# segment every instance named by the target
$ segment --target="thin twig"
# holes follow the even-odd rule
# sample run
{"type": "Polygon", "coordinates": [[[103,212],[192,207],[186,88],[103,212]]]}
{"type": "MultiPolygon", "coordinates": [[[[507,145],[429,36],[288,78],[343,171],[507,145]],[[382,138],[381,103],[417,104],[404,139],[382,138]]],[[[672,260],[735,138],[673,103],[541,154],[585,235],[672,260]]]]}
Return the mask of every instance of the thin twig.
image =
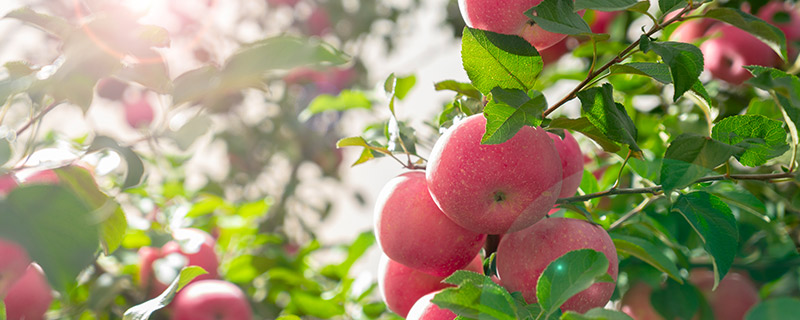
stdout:
{"type": "Polygon", "coordinates": [[[43,116],[54,108],[60,103],[57,102],[53,102],[40,112],[39,114],[32,118],[24,125],[21,128],[17,130],[17,136],[21,135],[24,132],[33,124],[37,121],[41,119],[43,116]]]}

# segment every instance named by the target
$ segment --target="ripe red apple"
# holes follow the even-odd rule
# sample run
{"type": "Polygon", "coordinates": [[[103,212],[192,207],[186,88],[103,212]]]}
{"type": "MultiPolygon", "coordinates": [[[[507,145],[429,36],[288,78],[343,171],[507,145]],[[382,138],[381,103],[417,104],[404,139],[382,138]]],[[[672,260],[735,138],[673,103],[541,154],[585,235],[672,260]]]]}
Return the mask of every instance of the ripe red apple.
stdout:
{"type": "MultiPolygon", "coordinates": [[[[592,249],[603,253],[609,261],[608,273],[616,282],[618,271],[618,259],[615,247],[607,232],[601,227],[583,220],[563,218],[547,218],[522,231],[505,235],[500,242],[496,255],[497,271],[503,285],[510,291],[521,291],[525,300],[529,303],[537,302],[536,287],[539,277],[549,264],[569,251],[581,249],[592,249]]],[[[615,288],[615,283],[596,283],[567,300],[561,307],[562,310],[572,310],[583,313],[593,308],[604,306],[610,298],[615,288]]]]}
{"type": "MultiPolygon", "coordinates": [[[[712,19],[693,19],[695,20],[690,20],[683,23],[676,28],[670,36],[670,40],[675,41],[688,43],[692,43],[706,35],[710,28],[719,24],[719,21],[712,19]]],[[[668,17],[674,16],[678,12],[674,12],[667,16],[668,17]]]]}
{"type": "Polygon", "coordinates": [[[306,21],[306,29],[309,35],[318,36],[323,36],[327,34],[331,31],[332,27],[331,19],[329,15],[325,9],[321,7],[315,7],[309,16],[306,21]]]}
{"type": "MultiPolygon", "coordinates": [[[[154,264],[157,260],[164,259],[170,261],[171,255],[177,255],[184,258],[187,266],[198,266],[206,270],[209,273],[196,277],[193,281],[205,280],[218,278],[218,271],[219,261],[214,250],[215,241],[211,236],[202,230],[190,228],[176,230],[173,234],[174,240],[167,243],[161,248],[143,247],[138,251],[140,262],[139,277],[141,286],[146,288],[150,286],[149,296],[156,296],[162,292],[168,287],[169,283],[160,281],[154,275],[154,264]]],[[[182,267],[182,265],[176,265],[175,268],[182,267]]]]}
{"type": "Polygon", "coordinates": [[[11,192],[12,190],[18,186],[18,183],[16,179],[13,174],[9,173],[8,173],[1,176],[0,177],[0,196],[4,196],[11,192]]]}
{"type": "Polygon", "coordinates": [[[431,292],[422,297],[413,305],[406,318],[406,320],[451,320],[455,319],[457,315],[448,309],[443,309],[431,302],[432,297],[442,291],[431,292]]]}
{"type": "Polygon", "coordinates": [[[53,294],[45,276],[41,268],[36,264],[29,264],[24,274],[10,289],[4,300],[6,311],[6,316],[8,320],[41,320],[45,319],[45,314],[49,308],[53,300],[53,294]]]}
{"type": "Polygon", "coordinates": [[[154,118],[154,111],[152,106],[146,98],[146,95],[142,95],[133,101],[125,102],[124,106],[125,118],[127,123],[133,128],[146,127],[150,125],[154,118]]]}
{"type": "Polygon", "coordinates": [[[579,187],[582,177],[584,168],[583,155],[577,142],[574,137],[568,131],[564,130],[564,138],[552,133],[548,132],[548,134],[553,141],[560,157],[563,171],[563,179],[559,198],[572,197],[579,187]]]}
{"type": "Polygon", "coordinates": [[[178,293],[172,303],[174,310],[172,320],[248,320],[252,319],[252,313],[249,302],[247,297],[238,286],[228,282],[220,280],[204,280],[190,283],[178,293]]]}
{"type": "Polygon", "coordinates": [[[565,54],[570,51],[569,50],[567,43],[570,38],[567,37],[553,45],[545,49],[538,50],[541,57],[542,57],[543,63],[546,66],[550,65],[556,62],[565,54]]]}
{"type": "Polygon", "coordinates": [[[485,131],[486,120],[482,114],[476,114],[451,127],[436,143],[430,156],[426,172],[429,190],[434,200],[442,211],[457,224],[475,232],[489,234],[499,234],[521,230],[541,220],[553,206],[560,192],[562,176],[561,161],[553,142],[542,128],[523,127],[514,137],[503,143],[495,145],[481,145],[480,141],[485,131]]]}
{"type": "MultiPolygon", "coordinates": [[[[378,278],[379,290],[384,301],[389,309],[402,317],[406,317],[410,309],[418,299],[427,294],[451,286],[451,285],[440,282],[447,276],[435,276],[403,265],[390,259],[384,253],[379,263],[378,278]]],[[[476,256],[474,260],[463,269],[483,274],[482,263],[480,256],[476,256]]]]}
{"type": "Polygon", "coordinates": [[[515,35],[520,36],[526,40],[538,50],[546,49],[566,37],[566,35],[554,33],[546,31],[536,24],[529,23],[529,18],[523,13],[539,3],[543,0],[459,0],[459,6],[463,18],[467,25],[473,28],[504,34],[515,35]]]}
{"type": "Polygon", "coordinates": [[[48,170],[43,170],[35,173],[24,180],[25,184],[59,184],[60,180],[57,174],[53,170],[47,169],[48,170]]]}
{"type": "Polygon", "coordinates": [[[704,55],[705,68],[716,78],[735,84],[740,84],[751,77],[751,73],[742,67],[748,65],[774,66],[779,60],[777,54],[764,43],[749,33],[730,25],[723,24],[712,27],[707,33],[713,37],[699,45],[704,55]]]}
{"type": "Polygon", "coordinates": [[[7,240],[0,238],[0,299],[4,298],[8,291],[14,284],[25,272],[30,263],[30,259],[25,249],[13,241],[7,240]]]}
{"type": "Polygon", "coordinates": [[[614,11],[610,12],[602,11],[594,11],[594,18],[589,24],[591,29],[593,33],[608,33],[608,28],[611,23],[619,14],[623,13],[623,11],[614,11]]]}
{"type": "Polygon", "coordinates": [[[744,319],[745,314],[760,301],[758,290],[753,282],[744,274],[735,271],[727,273],[715,291],[712,291],[714,280],[714,274],[712,270],[706,269],[693,269],[690,273],[689,280],[703,293],[712,309],[716,319],[728,319],[733,320],[744,319]]]}
{"type": "Polygon", "coordinates": [[[653,289],[645,282],[639,282],[635,284],[626,292],[621,301],[620,310],[627,314],[635,320],[659,320],[663,319],[652,306],[650,298],[653,289]]]}
{"type": "Polygon", "coordinates": [[[402,174],[389,181],[383,188],[376,201],[375,212],[375,234],[381,249],[389,258],[406,266],[438,276],[446,276],[467,265],[478,253],[484,244],[486,235],[473,232],[461,227],[445,216],[433,201],[428,191],[424,172],[415,171],[402,174]]]}
{"type": "Polygon", "coordinates": [[[784,32],[789,48],[789,58],[792,59],[796,57],[799,50],[797,42],[800,41],[800,8],[788,2],[780,1],[772,1],[760,8],[757,16],[762,19],[774,25],[784,32]]]}

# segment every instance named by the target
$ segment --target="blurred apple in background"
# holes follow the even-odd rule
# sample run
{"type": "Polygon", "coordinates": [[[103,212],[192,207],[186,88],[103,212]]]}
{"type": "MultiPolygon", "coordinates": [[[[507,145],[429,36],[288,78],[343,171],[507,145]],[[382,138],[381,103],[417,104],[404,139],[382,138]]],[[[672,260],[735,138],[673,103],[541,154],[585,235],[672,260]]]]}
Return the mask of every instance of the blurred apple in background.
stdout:
{"type": "Polygon", "coordinates": [[[141,93],[137,98],[132,99],[132,101],[125,101],[123,105],[126,122],[133,128],[148,127],[152,122],[154,118],[154,110],[145,93],[141,93]]]}
{"type": "Polygon", "coordinates": [[[252,311],[247,297],[239,287],[231,283],[220,280],[204,280],[191,283],[181,290],[176,296],[174,300],[171,304],[173,308],[172,320],[248,320],[252,319],[252,311]]]}
{"type": "Polygon", "coordinates": [[[45,314],[53,300],[53,296],[51,288],[40,266],[33,263],[28,265],[24,274],[9,290],[4,300],[6,311],[6,316],[8,320],[41,320],[45,319],[45,314]]]}
{"type": "Polygon", "coordinates": [[[13,241],[0,238],[0,300],[4,297],[8,291],[21,276],[25,273],[26,269],[30,263],[30,259],[25,249],[13,241]]]}

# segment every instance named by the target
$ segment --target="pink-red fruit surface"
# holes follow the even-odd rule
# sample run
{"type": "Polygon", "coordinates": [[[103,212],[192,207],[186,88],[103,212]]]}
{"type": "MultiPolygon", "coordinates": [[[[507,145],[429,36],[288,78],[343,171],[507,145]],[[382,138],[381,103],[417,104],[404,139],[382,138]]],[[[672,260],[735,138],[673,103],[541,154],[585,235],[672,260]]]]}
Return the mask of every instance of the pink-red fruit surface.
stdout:
{"type": "Polygon", "coordinates": [[[800,42],[800,7],[793,5],[788,2],[780,1],[772,1],[760,8],[757,16],[762,19],[774,25],[784,32],[788,45],[789,60],[793,61],[797,56],[800,46],[797,42],[800,42]]]}
{"type": "Polygon", "coordinates": [[[538,50],[543,50],[555,44],[567,36],[566,35],[549,32],[536,25],[529,24],[529,18],[523,13],[538,4],[543,0],[459,0],[459,7],[463,18],[467,25],[472,28],[504,34],[520,36],[526,40],[538,50]]]}
{"type": "Polygon", "coordinates": [[[15,242],[0,238],[0,300],[4,297],[17,280],[24,274],[30,263],[30,259],[25,249],[15,242]]]}
{"type": "Polygon", "coordinates": [[[583,155],[577,142],[572,134],[565,130],[563,140],[559,135],[548,132],[548,134],[553,141],[561,159],[563,174],[563,179],[559,198],[570,197],[574,195],[580,185],[584,169],[583,155]]]}
{"type": "Polygon", "coordinates": [[[375,234],[381,249],[391,259],[409,267],[438,276],[446,276],[467,265],[479,252],[485,241],[485,235],[470,231],[458,225],[446,216],[433,201],[428,191],[424,172],[417,171],[404,173],[392,179],[384,186],[377,199],[375,209],[375,234]]]}
{"type": "Polygon", "coordinates": [[[743,66],[750,65],[773,66],[779,61],[777,54],[764,43],[749,33],[730,25],[724,24],[712,27],[708,33],[712,38],[702,43],[700,48],[704,55],[705,67],[714,77],[735,84],[740,84],[752,76],[743,66]]]}
{"type": "Polygon", "coordinates": [[[613,11],[609,12],[603,11],[594,11],[594,20],[590,23],[590,27],[593,33],[608,33],[608,29],[611,23],[619,14],[623,13],[623,11],[613,11]]]}
{"type": "MultiPolygon", "coordinates": [[[[527,303],[533,303],[537,301],[536,294],[536,287],[539,277],[548,265],[553,261],[570,251],[582,249],[592,249],[603,253],[609,261],[608,274],[616,281],[618,273],[618,259],[615,247],[607,232],[601,227],[583,220],[563,218],[547,218],[522,231],[505,235],[500,242],[496,253],[498,274],[502,283],[510,292],[521,291],[527,303]]],[[[565,311],[571,310],[583,313],[593,308],[602,307],[608,302],[615,288],[615,283],[596,283],[567,300],[560,308],[565,311]]]]}
{"type": "Polygon", "coordinates": [[[664,320],[653,307],[651,301],[652,288],[646,282],[639,282],[635,284],[626,292],[621,301],[620,310],[627,314],[635,320],[664,320]]]}
{"type": "Polygon", "coordinates": [[[178,254],[186,258],[187,266],[198,266],[206,270],[209,273],[196,277],[193,281],[205,280],[218,278],[218,271],[219,261],[214,250],[215,241],[209,234],[201,230],[192,228],[178,229],[173,234],[174,240],[167,243],[161,248],[145,247],[140,248],[138,253],[140,262],[139,276],[142,287],[151,287],[150,296],[156,296],[165,290],[169,284],[159,281],[154,274],[154,262],[159,259],[166,258],[172,254],[178,254]]]}
{"type": "Polygon", "coordinates": [[[560,158],[552,140],[543,129],[524,126],[514,137],[503,143],[494,145],[481,145],[480,141],[485,132],[486,120],[481,113],[467,118],[451,127],[436,143],[430,156],[426,172],[429,191],[440,209],[452,220],[463,227],[478,233],[499,234],[521,230],[541,220],[553,206],[561,191],[562,167],[560,158]]]}
{"type": "Polygon", "coordinates": [[[712,19],[695,19],[684,22],[677,27],[670,36],[670,40],[675,41],[688,43],[692,43],[705,36],[710,28],[720,23],[719,21],[712,19]]]}
{"type": "Polygon", "coordinates": [[[228,282],[220,280],[204,280],[190,283],[178,293],[172,303],[174,310],[172,320],[248,320],[252,319],[252,312],[247,297],[238,286],[228,282]]]}
{"type": "Polygon", "coordinates": [[[413,305],[406,318],[406,320],[451,320],[455,319],[457,315],[448,309],[443,309],[431,302],[432,298],[441,291],[437,291],[427,294],[422,297],[413,305]]]}
{"type": "Polygon", "coordinates": [[[45,314],[53,300],[51,289],[43,272],[37,264],[30,264],[27,268],[24,274],[10,289],[4,300],[7,320],[41,320],[45,319],[45,314]]]}
{"type": "Polygon", "coordinates": [[[720,282],[716,290],[712,291],[714,280],[714,274],[712,270],[706,269],[693,269],[690,273],[689,280],[703,293],[712,309],[716,319],[724,319],[737,320],[744,319],[746,312],[760,301],[758,290],[755,285],[746,275],[736,272],[729,272],[720,282]]]}
{"type": "Polygon", "coordinates": [[[61,182],[57,174],[53,170],[47,169],[48,170],[43,170],[35,173],[24,180],[24,184],[57,184],[61,182]]]}
{"type": "Polygon", "coordinates": [[[147,100],[145,95],[144,95],[132,102],[125,103],[124,108],[126,122],[133,128],[146,127],[150,125],[154,118],[154,111],[152,106],[148,100],[147,100]]]}
{"type": "Polygon", "coordinates": [[[0,177],[0,196],[4,196],[11,192],[12,190],[18,186],[18,183],[16,179],[13,174],[8,173],[1,176],[0,177]]]}
{"type": "MultiPolygon", "coordinates": [[[[386,255],[382,255],[379,263],[378,278],[379,290],[384,301],[389,309],[402,317],[406,317],[414,304],[418,299],[427,294],[451,286],[451,285],[440,282],[447,276],[436,276],[414,269],[405,266],[388,258],[386,255]]],[[[483,274],[482,262],[479,256],[476,256],[474,260],[463,269],[483,274]]]]}

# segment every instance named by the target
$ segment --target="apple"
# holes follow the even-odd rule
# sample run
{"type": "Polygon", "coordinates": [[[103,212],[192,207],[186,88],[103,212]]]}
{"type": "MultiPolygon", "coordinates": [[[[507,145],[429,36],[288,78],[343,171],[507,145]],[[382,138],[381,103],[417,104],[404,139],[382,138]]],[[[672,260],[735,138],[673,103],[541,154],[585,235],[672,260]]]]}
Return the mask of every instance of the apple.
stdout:
{"type": "MultiPolygon", "coordinates": [[[[618,259],[615,247],[607,232],[601,227],[583,220],[564,218],[547,218],[522,231],[505,235],[500,242],[496,254],[496,263],[498,275],[503,285],[511,292],[520,291],[527,302],[532,303],[536,302],[536,287],[539,277],[548,265],[553,261],[570,251],[581,249],[592,249],[603,253],[609,261],[608,274],[616,281],[618,273],[618,259]]],[[[571,310],[583,313],[593,308],[604,306],[609,300],[615,288],[615,283],[595,283],[590,287],[571,297],[560,308],[565,311],[571,310]]]]}
{"type": "Polygon", "coordinates": [[[309,16],[306,21],[306,29],[309,35],[316,36],[323,36],[327,34],[331,31],[332,27],[331,19],[329,15],[325,9],[321,7],[315,7],[309,16]]]}
{"type": "Polygon", "coordinates": [[[114,78],[104,78],[99,80],[96,87],[97,95],[103,98],[114,101],[118,101],[122,99],[124,93],[128,86],[127,84],[114,78]]]}
{"type": "Polygon", "coordinates": [[[524,12],[539,4],[543,0],[458,0],[459,6],[463,19],[469,27],[503,34],[516,35],[522,37],[538,50],[543,50],[555,44],[567,36],[546,31],[539,26],[530,22],[528,17],[524,15],[524,12]]]}
{"type": "Polygon", "coordinates": [[[567,37],[553,45],[545,49],[538,50],[541,57],[542,57],[543,63],[546,66],[550,65],[556,62],[565,54],[570,51],[569,50],[567,42],[571,38],[567,37]]]}
{"type": "Polygon", "coordinates": [[[204,280],[191,283],[179,291],[172,303],[173,311],[172,320],[249,320],[253,317],[250,305],[247,297],[239,287],[229,282],[218,280],[204,280]]]}
{"type": "Polygon", "coordinates": [[[219,261],[214,250],[215,241],[209,234],[201,230],[192,228],[186,228],[173,231],[174,240],[167,242],[162,248],[142,247],[138,253],[140,261],[139,280],[142,287],[150,288],[150,296],[156,296],[165,290],[169,284],[169,280],[161,281],[154,274],[154,267],[159,265],[165,268],[174,268],[175,276],[182,266],[198,266],[204,269],[209,273],[196,277],[193,281],[207,280],[218,278],[218,271],[219,261]]]}
{"type": "Polygon", "coordinates": [[[0,300],[4,297],[8,291],[14,284],[25,272],[31,261],[25,249],[13,241],[7,240],[0,238],[0,261],[0,300]]]}
{"type": "MultiPolygon", "coordinates": [[[[693,19],[685,22],[681,24],[674,30],[670,36],[670,40],[675,41],[688,43],[692,43],[705,36],[710,28],[722,23],[713,19],[693,19]]],[[[674,12],[667,16],[668,19],[678,13],[674,12]]]]}
{"type": "Polygon", "coordinates": [[[125,102],[124,107],[125,121],[133,128],[146,127],[150,125],[154,118],[154,111],[152,106],[145,96],[147,95],[142,95],[134,101],[125,102]]]}
{"type": "Polygon", "coordinates": [[[751,77],[751,73],[742,67],[748,65],[774,66],[779,62],[779,58],[773,50],[754,36],[747,32],[727,24],[720,24],[711,28],[707,33],[713,37],[701,44],[700,48],[704,54],[705,67],[714,77],[736,85],[740,84],[751,77]]]}
{"type": "Polygon", "coordinates": [[[45,319],[45,314],[49,308],[53,300],[53,296],[51,288],[40,266],[33,263],[28,265],[24,274],[10,289],[4,300],[6,311],[6,316],[8,320],[41,320],[45,319]]]}
{"type": "Polygon", "coordinates": [[[435,143],[427,165],[426,176],[430,193],[439,208],[452,220],[463,227],[478,233],[499,234],[521,230],[541,220],[553,206],[561,191],[562,169],[561,161],[553,142],[543,129],[524,126],[514,137],[503,143],[494,145],[481,145],[480,141],[485,131],[486,119],[482,114],[475,114],[454,125],[435,143]]]}
{"type": "Polygon", "coordinates": [[[548,134],[553,141],[560,157],[562,166],[563,178],[559,198],[572,197],[575,193],[580,185],[584,169],[583,155],[577,142],[572,134],[563,129],[564,135],[563,140],[559,135],[548,132],[548,134]]]}
{"type": "MultiPolygon", "coordinates": [[[[712,291],[714,280],[713,271],[706,269],[693,269],[689,275],[689,281],[697,287],[704,295],[714,313],[715,319],[743,319],[747,311],[759,302],[760,298],[755,284],[745,275],[736,271],[729,272],[721,281],[716,291],[712,291]]],[[[633,285],[624,295],[621,301],[620,309],[636,320],[661,320],[665,319],[653,308],[650,298],[653,289],[643,281],[633,285]]]]}
{"type": "Polygon", "coordinates": [[[405,320],[451,320],[455,319],[457,315],[448,309],[443,309],[431,302],[432,298],[442,290],[427,294],[416,301],[410,310],[405,320]]]}
{"type": "Polygon", "coordinates": [[[733,271],[726,274],[715,291],[712,291],[714,280],[714,271],[707,269],[693,269],[689,275],[689,281],[695,285],[703,293],[712,309],[716,319],[728,319],[732,320],[743,319],[748,310],[758,303],[760,299],[758,290],[753,282],[745,274],[733,271]]]}
{"type": "Polygon", "coordinates": [[[389,258],[406,266],[438,276],[446,276],[467,265],[481,249],[485,241],[486,235],[469,231],[450,220],[434,203],[428,191],[424,173],[419,171],[405,173],[392,179],[384,186],[377,199],[375,209],[375,232],[380,248],[389,258]]]}
{"type": "Polygon", "coordinates": [[[594,19],[589,24],[591,29],[593,33],[608,33],[608,28],[611,23],[619,14],[624,13],[621,11],[613,11],[609,12],[603,11],[594,11],[594,19]]]}
{"type": "MultiPolygon", "coordinates": [[[[384,253],[379,261],[378,280],[379,290],[383,300],[389,309],[402,317],[406,317],[415,302],[428,293],[440,290],[452,286],[441,282],[447,276],[435,276],[403,265],[390,259],[384,253]]],[[[463,269],[483,274],[482,261],[480,256],[476,256],[474,260],[463,269]]]]}
{"type": "Polygon", "coordinates": [[[295,7],[300,0],[267,0],[267,3],[272,6],[282,6],[295,7]]]}
{"type": "Polygon", "coordinates": [[[800,41],[800,8],[787,2],[779,1],[772,1],[760,8],[757,16],[762,19],[774,25],[784,32],[789,48],[789,58],[793,58],[797,56],[798,51],[800,50],[799,46],[796,42],[800,41]]]}
{"type": "Polygon", "coordinates": [[[18,183],[16,179],[13,174],[9,173],[8,173],[1,176],[0,177],[0,196],[4,196],[11,192],[12,190],[18,186],[18,183]]]}
{"type": "Polygon", "coordinates": [[[61,182],[57,174],[53,170],[47,169],[48,170],[43,170],[35,173],[26,178],[24,181],[25,184],[57,184],[61,182]]]}

